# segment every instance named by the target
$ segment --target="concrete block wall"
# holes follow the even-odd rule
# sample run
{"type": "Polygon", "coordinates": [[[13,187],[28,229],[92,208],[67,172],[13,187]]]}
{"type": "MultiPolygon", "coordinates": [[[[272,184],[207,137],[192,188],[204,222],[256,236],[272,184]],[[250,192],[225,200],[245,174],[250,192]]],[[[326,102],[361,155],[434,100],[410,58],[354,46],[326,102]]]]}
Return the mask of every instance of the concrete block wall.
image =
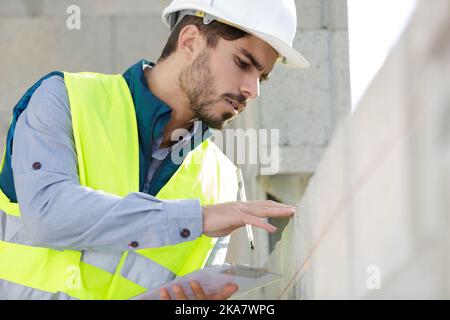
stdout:
{"type": "Polygon", "coordinates": [[[278,174],[312,173],[316,170],[317,165],[337,123],[350,112],[349,62],[348,45],[347,10],[346,0],[327,0],[323,1],[311,0],[297,1],[298,30],[294,45],[306,58],[312,64],[309,69],[299,70],[279,67],[274,70],[270,81],[277,85],[264,84],[261,89],[261,97],[255,106],[259,111],[259,120],[262,128],[280,128],[280,144],[281,164],[278,174]]]}
{"type": "Polygon", "coordinates": [[[282,238],[266,264],[270,269],[285,275],[283,281],[246,296],[253,298],[288,299],[418,299],[450,299],[450,238],[449,233],[450,149],[450,3],[445,0],[434,0],[432,7],[428,1],[419,0],[414,17],[361,101],[355,114],[345,120],[334,135],[298,207],[297,214],[285,229],[282,238]]]}

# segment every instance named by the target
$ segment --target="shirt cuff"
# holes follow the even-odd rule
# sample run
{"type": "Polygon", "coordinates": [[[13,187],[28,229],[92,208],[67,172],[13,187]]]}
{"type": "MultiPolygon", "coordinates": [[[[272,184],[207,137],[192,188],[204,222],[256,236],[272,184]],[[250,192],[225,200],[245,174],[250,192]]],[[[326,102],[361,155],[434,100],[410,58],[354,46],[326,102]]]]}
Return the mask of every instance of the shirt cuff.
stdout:
{"type": "Polygon", "coordinates": [[[163,200],[166,214],[167,212],[169,237],[171,243],[178,243],[195,240],[197,238],[203,233],[203,215],[202,208],[198,199],[185,199],[183,200],[163,200]]]}

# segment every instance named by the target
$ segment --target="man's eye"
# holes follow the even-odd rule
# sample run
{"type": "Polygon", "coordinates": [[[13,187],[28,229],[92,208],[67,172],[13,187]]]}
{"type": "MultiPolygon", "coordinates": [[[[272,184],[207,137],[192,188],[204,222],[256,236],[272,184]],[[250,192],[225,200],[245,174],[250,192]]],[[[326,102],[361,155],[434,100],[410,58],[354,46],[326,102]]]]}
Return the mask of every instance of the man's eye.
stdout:
{"type": "Polygon", "coordinates": [[[239,58],[237,58],[236,61],[237,65],[242,69],[244,70],[248,70],[250,68],[250,64],[246,63],[239,58]]]}

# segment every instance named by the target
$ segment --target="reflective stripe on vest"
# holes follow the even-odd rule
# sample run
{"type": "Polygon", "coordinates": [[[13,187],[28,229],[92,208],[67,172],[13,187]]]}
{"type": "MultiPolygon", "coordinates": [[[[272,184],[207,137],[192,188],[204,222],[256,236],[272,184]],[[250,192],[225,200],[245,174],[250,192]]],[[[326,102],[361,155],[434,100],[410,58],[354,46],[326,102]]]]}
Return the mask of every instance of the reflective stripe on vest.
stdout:
{"type": "MultiPolygon", "coordinates": [[[[69,96],[79,169],[80,184],[122,196],[139,190],[139,160],[137,127],[133,102],[127,85],[121,75],[106,75],[91,73],[65,73],[65,81],[69,96]]],[[[45,248],[34,247],[0,241],[0,278],[15,283],[49,292],[64,292],[73,297],[81,299],[127,299],[145,291],[143,287],[121,276],[120,271],[128,252],[124,252],[114,274],[80,261],[81,252],[70,250],[61,251],[45,248]]],[[[206,140],[188,155],[176,172],[156,196],[161,199],[179,199],[198,198],[203,205],[235,200],[237,192],[236,168],[228,158],[211,142],[206,140]]],[[[159,248],[141,249],[136,252],[162,265],[178,275],[183,275],[203,267],[214,244],[215,240],[203,235],[196,240],[159,248]]],[[[0,209],[11,215],[20,216],[19,206],[12,202],[0,191],[0,209]]]]}

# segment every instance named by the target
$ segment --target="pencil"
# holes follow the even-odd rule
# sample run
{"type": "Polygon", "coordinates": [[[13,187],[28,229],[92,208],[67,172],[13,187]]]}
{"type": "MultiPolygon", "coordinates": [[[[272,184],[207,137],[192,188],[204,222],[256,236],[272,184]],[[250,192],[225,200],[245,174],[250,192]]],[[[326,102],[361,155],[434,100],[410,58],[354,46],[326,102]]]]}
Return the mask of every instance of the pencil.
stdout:
{"type": "MultiPolygon", "coordinates": [[[[245,190],[244,180],[243,179],[242,172],[238,167],[237,171],[238,183],[239,192],[239,196],[241,201],[247,201],[245,190]]],[[[254,240],[252,226],[248,224],[246,224],[246,230],[247,236],[250,246],[251,249],[254,250],[254,240]]]]}

